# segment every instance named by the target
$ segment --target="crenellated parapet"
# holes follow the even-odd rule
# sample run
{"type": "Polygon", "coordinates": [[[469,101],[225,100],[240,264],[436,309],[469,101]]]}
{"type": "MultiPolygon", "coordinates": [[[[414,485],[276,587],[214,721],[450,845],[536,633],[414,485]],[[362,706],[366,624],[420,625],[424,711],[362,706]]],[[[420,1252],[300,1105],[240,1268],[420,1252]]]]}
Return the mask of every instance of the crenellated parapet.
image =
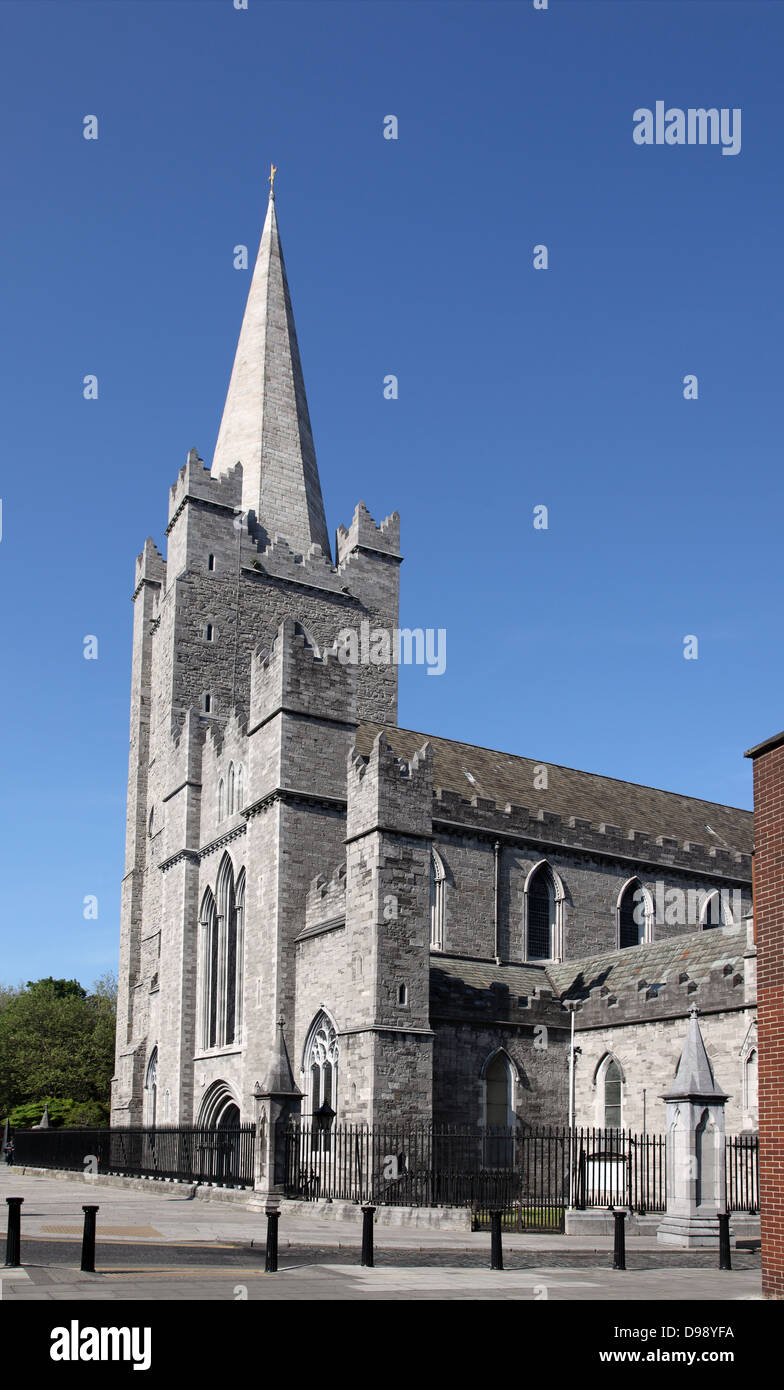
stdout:
{"type": "Polygon", "coordinates": [[[356,666],[340,660],[337,647],[326,648],[321,654],[307,631],[292,618],[287,617],[280,625],[270,651],[257,648],[251,658],[250,730],[282,711],[289,714],[310,716],[316,719],[352,725],[356,724],[356,666]]]}
{"type": "Polygon", "coordinates": [[[232,468],[219,476],[211,474],[194,448],[188,452],[185,465],[180,469],[177,479],[170,489],[169,502],[168,527],[172,527],[184,506],[189,502],[206,504],[225,509],[235,510],[241,508],[242,496],[242,466],[239,462],[232,468]]]}
{"type": "Polygon", "coordinates": [[[405,835],[430,838],[432,834],[432,798],[433,758],[432,747],[427,742],[407,762],[397,757],[382,733],[374,741],[369,757],[364,758],[354,748],[349,757],[348,784],[347,839],[374,829],[393,831],[405,835]]]}
{"type": "Polygon", "coordinates": [[[594,823],[587,819],[574,816],[566,817],[544,808],[531,809],[510,803],[501,806],[493,800],[476,795],[470,798],[463,798],[452,790],[435,788],[433,810],[433,825],[460,826],[481,834],[507,836],[541,845],[595,852],[599,855],[631,860],[638,863],[691,872],[741,883],[751,883],[751,854],[662,835],[653,838],[649,833],[604,822],[594,823]]]}
{"type": "Polygon", "coordinates": [[[349,527],[339,526],[336,533],[337,569],[342,569],[356,551],[364,551],[400,559],[400,515],[396,510],[377,525],[363,501],[359,501],[349,527]]]}
{"type": "Polygon", "coordinates": [[[318,928],[325,928],[338,925],[345,920],[346,910],[346,863],[344,859],[332,871],[329,875],[319,874],[312,881],[305,901],[305,933],[310,934],[318,928]]]}
{"type": "Polygon", "coordinates": [[[133,598],[135,598],[142,584],[148,583],[160,587],[165,586],[166,574],[166,562],[158,550],[152,538],[148,537],[145,542],[143,550],[136,558],[135,565],[133,598]]]}
{"type": "Polygon", "coordinates": [[[749,1005],[745,989],[747,938],[746,926],[705,931],[599,957],[546,968],[562,999],[578,1001],[577,1028],[597,1028],[684,1015],[697,1004],[701,1012],[720,1012],[749,1005]]]}
{"type": "Polygon", "coordinates": [[[340,576],[328,556],[324,554],[320,545],[313,543],[305,554],[296,553],[285,538],[278,536],[250,559],[250,567],[257,573],[288,582],[340,594],[347,593],[345,579],[340,576]]]}

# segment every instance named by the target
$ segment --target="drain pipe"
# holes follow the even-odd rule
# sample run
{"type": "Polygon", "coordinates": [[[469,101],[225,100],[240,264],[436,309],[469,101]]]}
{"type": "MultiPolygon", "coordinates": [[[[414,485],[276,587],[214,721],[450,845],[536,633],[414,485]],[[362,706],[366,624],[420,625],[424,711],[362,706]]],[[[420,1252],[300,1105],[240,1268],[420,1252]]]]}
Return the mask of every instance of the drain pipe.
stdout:
{"type": "Polygon", "coordinates": [[[501,965],[499,933],[500,929],[499,895],[500,889],[500,857],[501,845],[497,839],[494,844],[494,939],[495,961],[497,965],[501,965]]]}

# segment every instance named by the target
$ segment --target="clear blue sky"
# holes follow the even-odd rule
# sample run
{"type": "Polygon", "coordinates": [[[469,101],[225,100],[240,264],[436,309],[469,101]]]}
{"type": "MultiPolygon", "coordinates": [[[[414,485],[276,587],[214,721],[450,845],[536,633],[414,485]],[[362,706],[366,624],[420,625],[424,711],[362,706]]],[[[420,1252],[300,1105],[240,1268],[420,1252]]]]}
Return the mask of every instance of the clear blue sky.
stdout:
{"type": "Polygon", "coordinates": [[[782,4],[701,0],[552,0],[546,13],[518,3],[250,2],[246,13],[225,0],[0,3],[2,52],[2,543],[2,980],[75,975],[86,984],[116,962],[124,843],[133,561],[148,533],[162,546],[169,488],[192,445],[210,462],[249,278],[231,264],[235,244],[258,245],[271,159],[330,532],[364,499],[377,519],[398,508],[403,526],[402,621],[448,629],[447,674],[402,671],[400,724],[733,804],[751,806],[750,769],[742,750],[784,726],[781,555],[782,4]],[[660,99],[669,106],[742,108],[742,152],[731,158],[715,147],[637,147],[631,113],[660,99]],[[548,244],[550,269],[532,269],[532,246],[548,244]],[[84,115],[99,116],[98,142],[81,138],[84,115]],[[549,506],[549,531],[532,529],[534,505],[549,506]],[[683,401],[685,374],[698,374],[699,401],[683,401]],[[97,373],[99,400],[83,400],[82,378],[97,373]],[[699,636],[699,660],[683,660],[684,635],[699,636]],[[383,400],[385,374],[399,376],[399,400],[383,400]],[[99,637],[99,660],[83,660],[84,635],[99,637]],[[386,114],[398,115],[399,140],[381,138],[386,114]],[[86,894],[98,896],[98,920],[82,918],[86,894]]]}

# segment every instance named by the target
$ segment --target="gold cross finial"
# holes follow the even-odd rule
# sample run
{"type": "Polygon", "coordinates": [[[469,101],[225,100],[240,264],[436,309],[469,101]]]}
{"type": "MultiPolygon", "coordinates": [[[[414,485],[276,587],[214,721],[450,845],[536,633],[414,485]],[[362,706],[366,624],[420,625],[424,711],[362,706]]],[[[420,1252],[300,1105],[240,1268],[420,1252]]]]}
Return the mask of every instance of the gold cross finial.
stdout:
{"type": "Polygon", "coordinates": [[[277,168],[273,163],[270,166],[269,184],[270,183],[271,194],[274,196],[274,179],[277,172],[277,168]]]}

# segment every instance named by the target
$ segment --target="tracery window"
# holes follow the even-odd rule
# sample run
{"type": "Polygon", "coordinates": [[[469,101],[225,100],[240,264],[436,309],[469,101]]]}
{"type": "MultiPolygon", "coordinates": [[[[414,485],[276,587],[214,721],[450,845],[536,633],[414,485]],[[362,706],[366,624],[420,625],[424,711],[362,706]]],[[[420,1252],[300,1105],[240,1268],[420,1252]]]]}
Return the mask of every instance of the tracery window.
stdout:
{"type": "Polygon", "coordinates": [[[337,1086],[339,1047],[336,1029],[326,1013],[322,1011],[313,1022],[305,1049],[305,1070],[308,1093],[307,1107],[312,1118],[323,1104],[328,1104],[333,1111],[337,1112],[337,1086]]]}

